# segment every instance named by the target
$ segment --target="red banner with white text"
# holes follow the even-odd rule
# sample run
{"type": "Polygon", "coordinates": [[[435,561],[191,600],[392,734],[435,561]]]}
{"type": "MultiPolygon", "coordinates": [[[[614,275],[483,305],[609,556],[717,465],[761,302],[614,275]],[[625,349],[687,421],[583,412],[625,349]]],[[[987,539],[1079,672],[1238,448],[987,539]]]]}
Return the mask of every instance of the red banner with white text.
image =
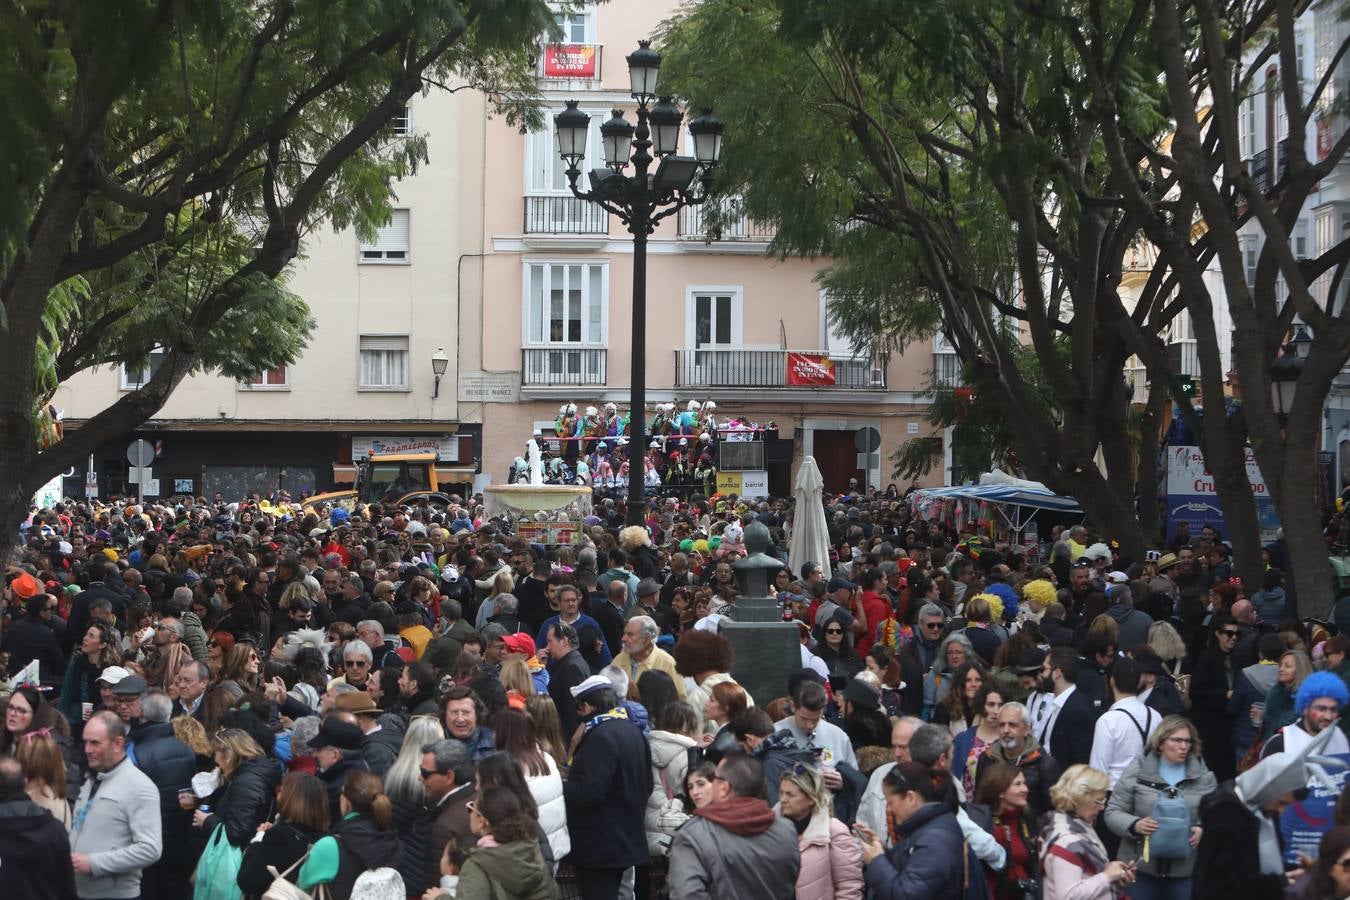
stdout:
{"type": "Polygon", "coordinates": [[[827,386],[835,384],[834,363],[828,356],[793,352],[787,352],[786,383],[790,386],[827,386]]]}
{"type": "Polygon", "coordinates": [[[592,45],[550,44],[545,47],[544,76],[548,78],[595,78],[597,74],[597,58],[596,47],[592,45]]]}

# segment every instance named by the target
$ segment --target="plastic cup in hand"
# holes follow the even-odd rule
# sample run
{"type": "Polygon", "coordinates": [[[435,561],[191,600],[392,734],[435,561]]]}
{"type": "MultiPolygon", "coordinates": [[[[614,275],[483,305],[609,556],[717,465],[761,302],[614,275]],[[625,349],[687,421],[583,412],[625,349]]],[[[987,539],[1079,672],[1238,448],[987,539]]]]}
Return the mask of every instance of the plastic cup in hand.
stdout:
{"type": "Polygon", "coordinates": [[[90,719],[93,713],[94,704],[91,702],[84,702],[81,704],[82,720],[86,721],[90,719]]]}
{"type": "Polygon", "coordinates": [[[178,791],[178,800],[180,808],[186,810],[192,810],[196,808],[197,804],[197,799],[194,793],[190,791],[178,791]]]}
{"type": "Polygon", "coordinates": [[[1266,706],[1265,702],[1257,702],[1252,704],[1250,713],[1252,724],[1259,726],[1263,725],[1266,706]]]}

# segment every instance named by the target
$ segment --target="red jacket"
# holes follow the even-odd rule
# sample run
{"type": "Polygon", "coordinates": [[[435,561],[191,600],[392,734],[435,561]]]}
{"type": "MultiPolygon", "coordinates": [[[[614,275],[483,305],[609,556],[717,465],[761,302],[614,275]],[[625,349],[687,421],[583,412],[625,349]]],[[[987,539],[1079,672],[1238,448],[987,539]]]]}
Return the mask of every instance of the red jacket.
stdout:
{"type": "Polygon", "coordinates": [[[863,633],[855,640],[855,650],[860,657],[869,652],[875,641],[877,625],[894,614],[889,599],[870,591],[864,591],[861,599],[861,603],[867,626],[863,633]]]}

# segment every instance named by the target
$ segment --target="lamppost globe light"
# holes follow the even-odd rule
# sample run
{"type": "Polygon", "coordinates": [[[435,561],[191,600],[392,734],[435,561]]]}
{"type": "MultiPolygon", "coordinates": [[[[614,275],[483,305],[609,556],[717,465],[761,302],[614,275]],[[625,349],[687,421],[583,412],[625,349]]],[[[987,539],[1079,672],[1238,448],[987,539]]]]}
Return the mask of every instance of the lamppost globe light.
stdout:
{"type": "Polygon", "coordinates": [[[1289,343],[1295,355],[1302,360],[1306,360],[1310,354],[1313,339],[1306,324],[1298,323],[1294,326],[1294,333],[1289,343]]]}
{"type": "Polygon", "coordinates": [[[585,156],[589,133],[590,116],[578,109],[578,100],[567,100],[565,109],[555,117],[555,130],[559,154],[570,169],[576,169],[585,156]]]}
{"type": "Polygon", "coordinates": [[[620,109],[613,109],[611,118],[602,124],[600,128],[604,150],[606,165],[618,172],[629,164],[635,130],[635,125],[624,119],[624,112],[620,109]]]}
{"type": "Polygon", "coordinates": [[[1283,353],[1269,367],[1268,372],[1270,380],[1273,411],[1282,418],[1287,417],[1292,411],[1299,377],[1304,366],[1304,360],[1298,356],[1292,343],[1285,346],[1283,353]]]}
{"type": "Polygon", "coordinates": [[[443,348],[438,348],[431,358],[434,376],[443,376],[447,370],[449,360],[448,356],[443,348]]]}
{"type": "Polygon", "coordinates": [[[716,166],[720,158],[725,124],[715,116],[710,108],[705,108],[700,115],[690,122],[689,128],[694,144],[694,156],[706,167],[716,166]]]}
{"type": "Polygon", "coordinates": [[[683,115],[668,96],[662,98],[651,109],[648,117],[651,124],[654,152],[659,158],[665,158],[678,150],[681,125],[683,124],[683,115]]]}
{"type": "Polygon", "coordinates": [[[434,377],[433,400],[438,399],[440,382],[448,367],[449,358],[444,349],[439,347],[431,359],[434,377]]]}
{"type": "Polygon", "coordinates": [[[640,40],[638,49],[626,57],[630,73],[631,96],[644,106],[655,98],[661,59],[660,54],[650,48],[650,40],[640,40]]]}

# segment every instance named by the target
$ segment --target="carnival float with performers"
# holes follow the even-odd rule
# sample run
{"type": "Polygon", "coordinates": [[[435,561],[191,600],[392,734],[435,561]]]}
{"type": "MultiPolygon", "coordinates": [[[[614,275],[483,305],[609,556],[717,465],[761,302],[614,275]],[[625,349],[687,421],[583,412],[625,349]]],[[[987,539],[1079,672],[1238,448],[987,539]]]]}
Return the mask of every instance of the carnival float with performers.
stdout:
{"type": "MultiPolygon", "coordinates": [[[[776,428],[772,421],[763,426],[739,415],[719,422],[715,401],[689,400],[682,409],[674,402],[656,404],[650,417],[648,434],[640,438],[648,443],[643,457],[644,481],[648,494],[713,495],[717,492],[718,443],[758,440],[765,430],[776,428]]],[[[588,486],[596,495],[621,495],[627,490],[630,468],[630,415],[611,402],[599,407],[566,402],[560,407],[552,436],[536,432],[532,439],[540,446],[543,485],[588,486]]],[[[507,479],[512,485],[530,482],[529,464],[526,454],[515,458],[507,479]]]]}

